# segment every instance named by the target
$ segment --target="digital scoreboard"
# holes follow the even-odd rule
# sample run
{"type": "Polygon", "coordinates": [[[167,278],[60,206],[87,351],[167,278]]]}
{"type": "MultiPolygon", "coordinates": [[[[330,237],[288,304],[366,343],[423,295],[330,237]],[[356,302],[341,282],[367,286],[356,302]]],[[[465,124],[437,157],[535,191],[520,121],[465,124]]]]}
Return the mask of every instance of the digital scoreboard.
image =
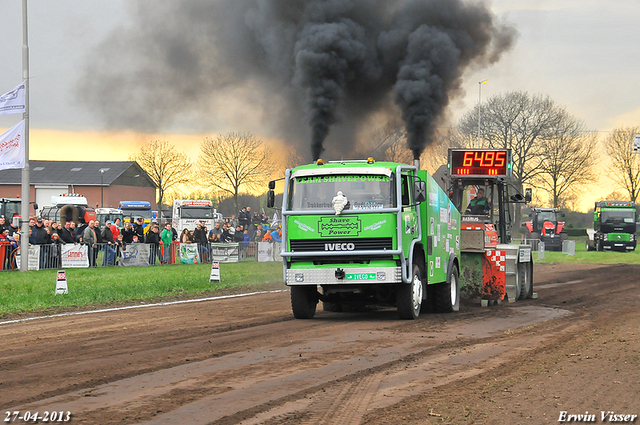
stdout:
{"type": "Polygon", "coordinates": [[[511,156],[511,151],[508,149],[452,149],[450,153],[449,163],[450,173],[453,176],[492,177],[510,177],[512,173],[511,156]]]}

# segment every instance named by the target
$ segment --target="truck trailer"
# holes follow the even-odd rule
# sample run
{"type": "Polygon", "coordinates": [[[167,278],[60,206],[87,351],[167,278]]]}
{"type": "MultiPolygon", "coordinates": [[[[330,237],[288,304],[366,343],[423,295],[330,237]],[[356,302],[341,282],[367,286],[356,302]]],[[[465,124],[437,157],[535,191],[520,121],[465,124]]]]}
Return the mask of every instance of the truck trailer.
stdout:
{"type": "MultiPolygon", "coordinates": [[[[291,290],[291,303],[294,316],[299,319],[314,318],[318,301],[322,301],[325,311],[347,311],[372,305],[395,306],[401,319],[416,319],[422,311],[450,312],[459,310],[460,297],[459,278],[460,232],[460,213],[429,173],[420,169],[417,161],[412,165],[390,162],[377,162],[372,158],[361,160],[318,162],[286,170],[282,208],[282,250],[284,281],[291,290]]],[[[269,182],[268,207],[274,207],[276,180],[269,182]]]]}

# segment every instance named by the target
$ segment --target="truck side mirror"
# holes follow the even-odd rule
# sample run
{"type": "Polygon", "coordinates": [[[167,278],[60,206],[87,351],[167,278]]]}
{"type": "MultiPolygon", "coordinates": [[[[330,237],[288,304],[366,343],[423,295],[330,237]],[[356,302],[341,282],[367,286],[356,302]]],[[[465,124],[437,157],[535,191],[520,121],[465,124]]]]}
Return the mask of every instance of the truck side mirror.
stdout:
{"type": "Polygon", "coordinates": [[[273,181],[269,181],[268,186],[268,187],[270,190],[274,190],[275,188],[276,181],[274,179],[273,181]]]}
{"type": "MultiPolygon", "coordinates": [[[[274,190],[269,190],[267,193],[267,207],[269,208],[273,208],[275,204],[275,194],[274,190]]],[[[271,183],[274,183],[275,186],[275,182],[269,182],[271,187],[271,183]]]]}
{"type": "Polygon", "coordinates": [[[416,181],[415,184],[415,195],[414,199],[415,199],[417,203],[425,202],[426,200],[426,182],[422,181],[416,181]]]}
{"type": "Polygon", "coordinates": [[[530,188],[526,188],[525,191],[525,201],[526,203],[530,203],[532,199],[532,189],[530,188]]]}

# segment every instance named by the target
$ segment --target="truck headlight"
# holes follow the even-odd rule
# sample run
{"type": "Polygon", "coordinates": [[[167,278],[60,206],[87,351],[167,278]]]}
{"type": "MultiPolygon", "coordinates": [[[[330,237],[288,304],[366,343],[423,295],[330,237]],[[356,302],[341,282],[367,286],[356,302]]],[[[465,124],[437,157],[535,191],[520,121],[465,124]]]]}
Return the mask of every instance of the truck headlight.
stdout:
{"type": "Polygon", "coordinates": [[[296,273],[294,277],[296,282],[304,282],[304,274],[300,273],[296,273]]]}

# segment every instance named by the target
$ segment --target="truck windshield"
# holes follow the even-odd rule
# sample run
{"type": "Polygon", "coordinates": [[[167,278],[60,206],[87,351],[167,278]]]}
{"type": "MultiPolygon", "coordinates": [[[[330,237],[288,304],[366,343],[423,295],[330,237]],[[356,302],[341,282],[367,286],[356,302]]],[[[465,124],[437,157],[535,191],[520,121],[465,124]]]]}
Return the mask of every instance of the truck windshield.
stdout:
{"type": "Polygon", "coordinates": [[[146,210],[136,209],[128,209],[122,208],[124,218],[125,217],[132,217],[135,219],[139,217],[141,217],[144,219],[151,219],[152,213],[151,209],[146,210]]]}
{"type": "Polygon", "coordinates": [[[119,218],[121,221],[123,217],[122,214],[113,213],[103,214],[97,214],[97,220],[101,221],[100,222],[100,223],[104,223],[108,220],[112,222],[113,223],[115,223],[115,220],[119,218]]]}
{"type": "Polygon", "coordinates": [[[627,224],[631,224],[635,222],[635,211],[631,209],[627,209],[623,210],[614,210],[616,211],[609,210],[601,212],[601,222],[611,224],[621,224],[625,223],[627,224]]]}
{"type": "Polygon", "coordinates": [[[8,201],[4,204],[6,209],[4,212],[5,217],[8,221],[11,220],[14,215],[20,215],[21,213],[21,203],[19,202],[12,201],[8,201]]]}
{"type": "Polygon", "coordinates": [[[209,207],[181,207],[180,212],[181,210],[181,218],[190,219],[188,218],[197,219],[209,219],[213,218],[213,208],[209,207]]]}
{"type": "Polygon", "coordinates": [[[349,203],[345,209],[371,210],[394,207],[395,203],[395,193],[393,189],[393,178],[383,175],[350,175],[335,175],[300,177],[294,179],[290,188],[288,205],[290,210],[312,210],[333,209],[332,200],[340,191],[349,203]]]}
{"type": "Polygon", "coordinates": [[[552,223],[556,223],[556,212],[550,211],[541,211],[537,214],[536,218],[540,227],[544,224],[545,221],[548,221],[552,223]]]}

